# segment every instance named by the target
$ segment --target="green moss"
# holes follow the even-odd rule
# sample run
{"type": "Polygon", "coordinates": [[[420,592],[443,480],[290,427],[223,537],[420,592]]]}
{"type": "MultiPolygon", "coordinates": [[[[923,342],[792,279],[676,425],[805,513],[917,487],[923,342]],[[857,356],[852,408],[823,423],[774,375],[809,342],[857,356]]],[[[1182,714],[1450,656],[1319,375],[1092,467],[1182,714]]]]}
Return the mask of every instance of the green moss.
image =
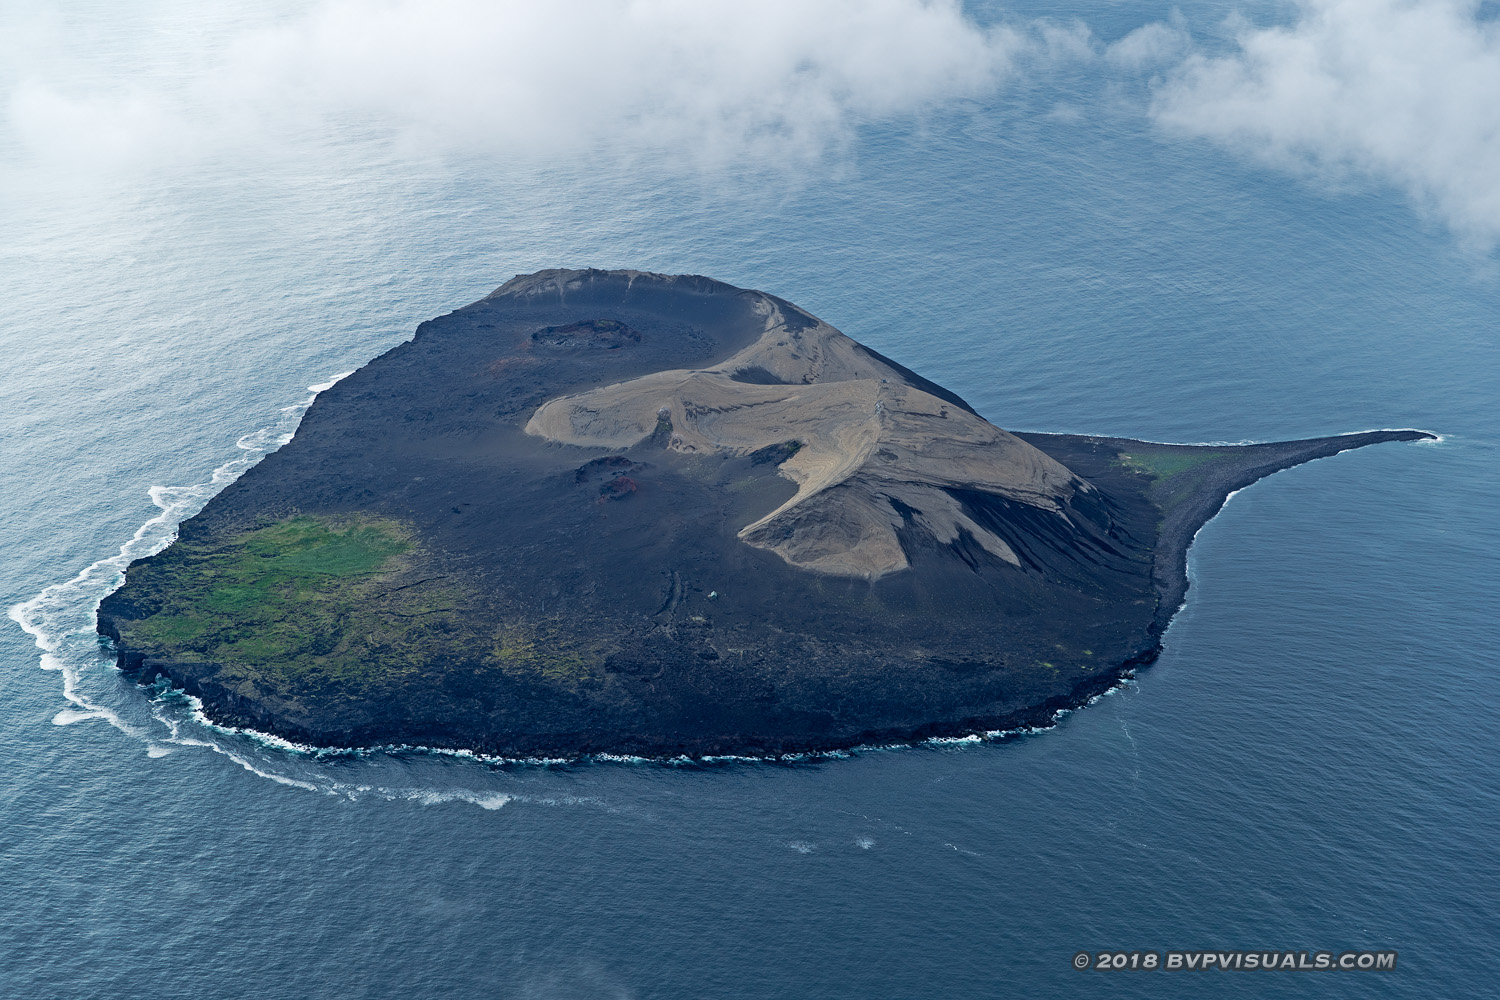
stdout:
{"type": "Polygon", "coordinates": [[[513,678],[534,682],[541,682],[573,690],[602,680],[598,667],[603,658],[597,651],[581,648],[563,638],[562,622],[545,622],[540,627],[520,624],[511,624],[500,629],[491,648],[491,655],[501,671],[513,678]]]}
{"type": "Polygon", "coordinates": [[[447,636],[463,637],[462,592],[441,580],[406,580],[414,547],[413,533],[395,521],[364,515],[336,517],[297,517],[220,542],[179,541],[163,554],[130,570],[130,581],[141,605],[156,609],[149,617],[120,623],[124,642],[179,660],[219,663],[228,674],[288,692],[334,684],[345,688],[390,684],[421,668],[448,646],[447,636]]]}
{"type": "Polygon", "coordinates": [[[429,572],[413,531],[396,521],[367,514],[333,517],[300,516],[223,540],[177,542],[162,554],[129,570],[136,606],[153,609],[147,617],[118,623],[125,644],[171,660],[219,664],[219,679],[232,686],[246,685],[307,703],[370,695],[418,683],[489,684],[483,677],[494,670],[513,679],[576,690],[599,680],[603,655],[564,640],[560,621],[492,630],[470,611],[471,595],[460,582],[429,572]]]}
{"type": "Polygon", "coordinates": [[[1227,451],[1209,448],[1166,446],[1159,450],[1142,448],[1137,448],[1128,454],[1122,452],[1115,461],[1131,471],[1147,475],[1158,481],[1170,478],[1204,463],[1228,455],[1227,451]]]}

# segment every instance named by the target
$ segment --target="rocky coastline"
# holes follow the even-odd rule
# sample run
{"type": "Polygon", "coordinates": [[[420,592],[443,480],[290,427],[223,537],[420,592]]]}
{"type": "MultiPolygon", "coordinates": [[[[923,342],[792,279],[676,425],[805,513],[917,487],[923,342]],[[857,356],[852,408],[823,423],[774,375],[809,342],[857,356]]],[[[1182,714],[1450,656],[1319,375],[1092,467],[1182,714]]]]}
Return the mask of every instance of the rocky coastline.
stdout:
{"type": "Polygon", "coordinates": [[[778,298],[698,277],[598,271],[548,271],[516,278],[481,301],[421,326],[415,336],[319,396],[293,439],[183,523],[173,546],[128,568],[124,586],[101,603],[97,622],[127,674],[147,684],[162,678],[200,699],[210,720],[315,746],[417,745],[513,757],[779,755],[1045,725],[1156,658],[1166,627],[1186,596],[1186,548],[1232,492],[1278,470],[1355,447],[1433,437],[1406,429],[1243,446],[1179,446],[1104,437],[1003,432],[956,396],[778,298]]]}

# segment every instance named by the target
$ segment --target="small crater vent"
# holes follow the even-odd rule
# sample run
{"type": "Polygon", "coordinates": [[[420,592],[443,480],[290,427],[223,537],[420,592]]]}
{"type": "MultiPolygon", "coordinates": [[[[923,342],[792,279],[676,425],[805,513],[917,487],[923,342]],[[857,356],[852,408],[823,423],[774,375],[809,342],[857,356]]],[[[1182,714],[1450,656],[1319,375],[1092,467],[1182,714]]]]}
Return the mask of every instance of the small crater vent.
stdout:
{"type": "Polygon", "coordinates": [[[607,319],[588,319],[560,326],[551,326],[534,332],[531,336],[532,342],[539,346],[568,349],[591,349],[614,350],[640,343],[642,334],[619,321],[607,319]]]}
{"type": "Polygon", "coordinates": [[[778,466],[792,457],[803,447],[803,442],[793,440],[772,445],[756,450],[749,455],[752,465],[772,464],[778,466]]]}
{"type": "Polygon", "coordinates": [[[648,467],[618,455],[613,455],[589,461],[575,471],[575,482],[587,488],[588,492],[594,496],[597,503],[623,499],[638,491],[640,485],[636,477],[648,467]]]}
{"type": "Polygon", "coordinates": [[[595,485],[617,477],[637,474],[645,468],[643,464],[635,462],[621,455],[612,455],[589,461],[575,470],[575,483],[595,485]]]}
{"type": "Polygon", "coordinates": [[[767,369],[761,366],[749,366],[740,368],[732,372],[729,377],[734,381],[742,383],[767,385],[790,384],[767,369]]]}

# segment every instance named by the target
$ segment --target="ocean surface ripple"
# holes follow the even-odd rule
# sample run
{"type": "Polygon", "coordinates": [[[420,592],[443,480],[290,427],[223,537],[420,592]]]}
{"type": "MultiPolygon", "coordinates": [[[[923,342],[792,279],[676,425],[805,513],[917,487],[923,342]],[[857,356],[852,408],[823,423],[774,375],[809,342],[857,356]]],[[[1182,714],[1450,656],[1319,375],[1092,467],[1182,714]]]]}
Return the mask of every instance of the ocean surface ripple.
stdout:
{"type": "MultiPolygon", "coordinates": [[[[0,200],[0,303],[8,363],[0,369],[0,546],[6,554],[0,645],[0,996],[8,998],[454,997],[1041,997],[1482,996],[1493,992],[1493,914],[1500,911],[1499,617],[1500,293],[1491,265],[1385,192],[1297,184],[1217,149],[1155,132],[1136,93],[1113,87],[1094,62],[903,122],[862,125],[832,160],[766,176],[653,174],[608,161],[519,169],[404,150],[374,128],[318,137],[314,153],[75,183],[0,149],[9,197],[0,200]],[[191,697],[123,682],[94,632],[93,609],[131,561],[169,544],[178,523],[290,435],[317,390],[412,335],[417,323],[480,297],[516,273],[578,264],[701,273],[779,294],[962,396],[1002,427],[1186,441],[1278,440],[1385,427],[1435,428],[1441,443],[1364,448],[1278,474],[1237,493],[1190,549],[1190,592],[1156,665],[1046,730],[761,762],[510,761],[408,748],[323,753],[205,724],[191,697]],[[1297,977],[1076,973],[1077,950],[1397,948],[1398,972],[1297,977]]],[[[1015,16],[1083,17],[1105,38],[1171,11],[1027,4],[1015,16]]],[[[167,11],[155,26],[157,51],[201,43],[167,11]]],[[[1228,7],[1188,4],[1182,16],[1211,36],[1228,7]]]]}

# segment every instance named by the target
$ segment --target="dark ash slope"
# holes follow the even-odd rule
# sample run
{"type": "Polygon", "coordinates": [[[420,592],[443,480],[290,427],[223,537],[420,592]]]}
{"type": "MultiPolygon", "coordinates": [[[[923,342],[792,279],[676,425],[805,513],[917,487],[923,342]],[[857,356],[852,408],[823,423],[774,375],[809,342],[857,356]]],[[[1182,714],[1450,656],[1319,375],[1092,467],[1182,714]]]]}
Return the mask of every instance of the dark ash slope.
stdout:
{"type": "Polygon", "coordinates": [[[748,544],[739,531],[787,504],[800,489],[788,476],[821,474],[798,438],[751,450],[694,446],[732,406],[697,407],[680,399],[622,447],[581,447],[524,431],[542,404],[665,371],[714,369],[741,355],[757,359],[707,380],[722,395],[744,385],[749,411],[787,386],[836,384],[841,406],[858,408],[866,379],[887,425],[897,397],[938,430],[974,426],[968,404],[778,299],[701,278],[583,270],[518,277],[487,298],[418,328],[417,335],[319,396],[294,438],[184,523],[174,546],[129,568],[125,585],[101,604],[98,629],[116,641],[122,668],[145,681],[162,675],[203,699],[211,718],[319,745],[414,743],[522,755],[615,751],[653,755],[785,752],[1034,724],[1095,694],[1156,654],[1161,633],[1184,595],[1186,545],[1230,492],[1276,470],[1351,447],[1430,436],[1406,430],[1245,447],[1199,448],[1090,437],[993,432],[1008,458],[972,484],[887,470],[919,467],[851,424],[869,462],[855,475],[818,480],[820,492],[768,533],[815,530],[818,543],[857,547],[864,534],[839,542],[839,526],[887,524],[899,561],[832,560],[837,572],[811,572],[777,536],[748,544]]]}

